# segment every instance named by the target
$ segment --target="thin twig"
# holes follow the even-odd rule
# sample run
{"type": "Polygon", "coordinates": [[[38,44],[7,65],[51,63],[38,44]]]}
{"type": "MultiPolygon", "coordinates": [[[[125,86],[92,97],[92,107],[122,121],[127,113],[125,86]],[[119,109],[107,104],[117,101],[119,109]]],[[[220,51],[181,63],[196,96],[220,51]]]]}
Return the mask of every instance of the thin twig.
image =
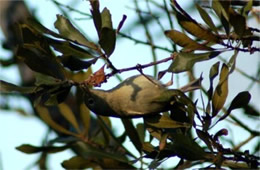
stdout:
{"type": "Polygon", "coordinates": [[[233,148],[233,151],[237,151],[243,146],[256,137],[255,135],[250,135],[248,138],[233,148]]]}
{"type": "MultiPolygon", "coordinates": [[[[151,34],[145,21],[144,20],[143,16],[142,16],[140,11],[141,11],[138,4],[137,0],[134,1],[134,2],[137,12],[139,19],[141,23],[142,24],[145,31],[146,36],[151,48],[152,55],[154,63],[156,60],[157,62],[157,57],[155,51],[153,39],[151,34]]],[[[157,73],[157,65],[154,65],[154,77],[157,73]]],[[[146,2],[148,3],[147,0],[146,2]]]]}
{"type": "MultiPolygon", "coordinates": [[[[151,44],[149,42],[140,40],[137,39],[125,34],[121,32],[118,33],[118,34],[123,37],[135,42],[136,43],[142,44],[146,45],[151,46],[151,44]]],[[[155,45],[153,47],[156,49],[158,49],[169,52],[173,52],[173,50],[168,49],[168,48],[155,45]]]]}
{"type": "Polygon", "coordinates": [[[113,71],[105,76],[108,78],[114,75],[114,74],[121,73],[127,71],[142,69],[152,66],[166,62],[170,60],[172,60],[176,57],[174,53],[173,55],[170,55],[172,56],[161,60],[159,60],[155,62],[153,62],[146,64],[143,65],[139,64],[135,66],[121,69],[117,69],[116,71],[113,71]]]}

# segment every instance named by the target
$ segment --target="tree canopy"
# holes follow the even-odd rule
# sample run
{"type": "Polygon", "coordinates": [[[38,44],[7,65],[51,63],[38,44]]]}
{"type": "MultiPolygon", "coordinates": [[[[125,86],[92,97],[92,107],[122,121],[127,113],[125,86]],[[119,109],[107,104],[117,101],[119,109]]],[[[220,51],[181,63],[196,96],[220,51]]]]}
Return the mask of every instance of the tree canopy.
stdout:
{"type": "MultiPolygon", "coordinates": [[[[113,22],[113,11],[107,8],[100,8],[102,1],[92,0],[81,4],[91,9],[84,12],[55,0],[50,1],[60,9],[61,14],[57,14],[54,29],[48,28],[27,11],[26,17],[15,22],[5,34],[7,40],[1,45],[13,52],[13,58],[6,60],[1,58],[0,62],[3,69],[11,65],[18,66],[22,82],[18,85],[0,79],[1,99],[17,95],[29,101],[36,117],[43,121],[49,128],[57,134],[57,138],[49,140],[47,131],[46,140],[41,147],[28,144],[22,144],[15,149],[28,154],[41,153],[40,159],[34,164],[43,169],[47,169],[47,155],[71,149],[76,155],[59,163],[66,169],[103,168],[152,169],[165,167],[165,161],[170,158],[174,158],[171,164],[166,167],[183,169],[195,167],[208,168],[259,168],[259,142],[253,144],[248,151],[241,148],[252,140],[259,140],[258,122],[259,114],[258,106],[254,106],[253,95],[250,91],[253,86],[259,87],[259,63],[255,63],[258,69],[254,76],[236,66],[239,59],[245,57],[250,61],[253,54],[259,54],[259,29],[254,25],[249,25],[251,21],[259,23],[259,4],[252,0],[246,1],[222,1],[216,0],[211,3],[205,4],[199,1],[190,5],[190,9],[183,8],[176,0],[166,1],[141,1],[133,0],[131,5],[136,14],[136,22],[131,25],[126,24],[128,14],[122,11],[122,20],[118,23],[113,22]],[[108,117],[92,113],[84,103],[85,90],[101,86],[115,77],[122,82],[121,74],[135,70],[144,75],[147,68],[152,68],[154,77],[161,79],[167,75],[171,75],[172,79],[165,85],[179,84],[180,75],[188,76],[188,83],[178,87],[178,94],[168,111],[148,117],[141,117],[138,123],[133,119],[129,118],[120,118],[125,131],[121,134],[115,134],[113,121],[108,117]],[[144,45],[151,51],[150,62],[145,64],[138,64],[123,68],[115,64],[114,54],[122,40],[133,42],[138,46],[144,45]],[[93,21],[96,34],[94,39],[90,37],[87,27],[78,27],[74,19],[69,16],[72,11],[93,21]],[[232,75],[237,72],[249,81],[251,85],[234,96],[230,96],[230,92],[239,85],[232,83],[232,75]],[[227,136],[238,132],[242,129],[248,133],[249,137],[242,137],[237,145],[237,137],[231,140],[227,136]],[[204,64],[209,70],[198,72],[196,64],[204,64]],[[138,32],[128,32],[137,28],[142,29],[143,37],[137,39],[138,32]],[[132,143],[138,154],[129,149],[127,143],[132,143]],[[165,56],[158,58],[158,51],[164,52],[165,56]],[[98,65],[98,69],[94,70],[92,65],[98,65]],[[156,34],[165,36],[163,40],[156,34]],[[247,120],[255,123],[250,126],[247,120]],[[194,17],[195,12],[200,18],[194,17]],[[207,64],[212,60],[214,64],[207,64]],[[238,111],[242,118],[237,116],[238,111]]],[[[11,110],[15,108],[12,104],[2,102],[0,106],[2,110],[11,110]]],[[[124,53],[131,53],[125,46],[124,53]]],[[[4,25],[1,25],[4,33],[4,25]]]]}

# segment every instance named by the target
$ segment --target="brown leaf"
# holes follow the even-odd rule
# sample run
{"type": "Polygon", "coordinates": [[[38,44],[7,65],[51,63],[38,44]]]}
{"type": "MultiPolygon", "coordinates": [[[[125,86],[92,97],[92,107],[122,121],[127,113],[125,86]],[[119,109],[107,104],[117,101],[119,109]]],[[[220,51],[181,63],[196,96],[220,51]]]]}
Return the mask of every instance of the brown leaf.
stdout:
{"type": "Polygon", "coordinates": [[[217,35],[214,34],[210,31],[204,28],[194,20],[191,17],[189,18],[185,16],[176,10],[176,15],[179,23],[182,27],[183,28],[188,32],[194,36],[200,39],[215,43],[219,42],[217,35]]]}
{"type": "Polygon", "coordinates": [[[107,82],[106,77],[104,70],[104,66],[101,67],[101,68],[86,80],[85,83],[90,84],[88,85],[92,85],[96,87],[100,87],[100,86],[103,82],[107,82]]]}
{"type": "Polygon", "coordinates": [[[195,50],[209,50],[209,51],[213,49],[204,45],[200,44],[193,40],[183,33],[180,32],[176,30],[167,30],[166,32],[165,30],[165,35],[170,38],[173,42],[180,46],[186,48],[184,49],[195,50]]]}
{"type": "Polygon", "coordinates": [[[228,80],[229,70],[227,65],[225,64],[223,64],[220,75],[219,82],[214,92],[212,100],[213,111],[212,115],[213,117],[217,115],[217,114],[224,105],[228,94],[228,80]]]}

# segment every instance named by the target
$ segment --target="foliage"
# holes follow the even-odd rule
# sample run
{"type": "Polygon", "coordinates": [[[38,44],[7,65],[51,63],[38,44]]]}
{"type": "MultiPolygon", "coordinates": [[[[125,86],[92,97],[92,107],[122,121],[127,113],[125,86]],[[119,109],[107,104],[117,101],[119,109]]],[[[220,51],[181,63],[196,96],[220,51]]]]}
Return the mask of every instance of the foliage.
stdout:
{"type": "MultiPolygon", "coordinates": [[[[254,42],[260,39],[254,32],[260,32],[257,28],[248,27],[247,21],[253,8],[253,0],[249,1],[243,6],[235,6],[229,1],[213,1],[212,9],[207,9],[196,3],[196,9],[207,26],[198,22],[190,15],[175,1],[171,1],[172,10],[164,0],[162,4],[152,1],[147,3],[163,10],[169,18],[169,23],[173,22],[171,17],[175,17],[183,31],[172,28],[168,30],[162,30],[166,36],[173,42],[173,49],[169,49],[159,46],[154,42],[147,26],[150,21],[144,22],[143,12],[139,8],[138,2],[134,1],[137,14],[146,33],[148,41],[138,40],[119,31],[124,26],[125,15],[117,29],[114,29],[109,9],[105,8],[100,12],[99,1],[94,0],[89,3],[91,7],[90,11],[97,33],[98,42],[90,41],[65,15],[57,15],[57,19],[54,25],[58,33],[48,29],[32,18],[17,26],[17,30],[22,41],[18,46],[15,57],[22,61],[34,72],[35,82],[29,87],[21,87],[1,80],[1,94],[12,95],[14,91],[23,94],[30,94],[29,99],[34,107],[36,115],[53,130],[57,133],[57,138],[48,142],[43,146],[33,146],[26,143],[16,148],[20,151],[29,154],[41,152],[43,155],[37,163],[42,166],[46,160],[46,156],[67,149],[71,149],[75,152],[76,156],[62,162],[62,166],[67,169],[96,168],[156,168],[169,158],[178,157],[179,161],[174,168],[189,168],[199,164],[206,168],[259,168],[259,157],[253,154],[254,151],[239,151],[239,148],[227,148],[222,143],[222,139],[230,132],[225,128],[219,129],[216,133],[212,133],[212,129],[222,121],[230,120],[250,133],[251,139],[259,137],[259,132],[250,128],[244,123],[235,118],[232,113],[235,109],[243,108],[245,113],[256,118],[260,113],[250,105],[251,94],[247,91],[240,92],[232,101],[230,105],[225,103],[229,93],[229,87],[234,85],[229,83],[229,77],[236,68],[236,60],[238,53],[243,52],[249,54],[258,53],[260,49],[254,46],[254,42]],[[137,70],[142,74],[142,70],[148,67],[154,67],[164,62],[172,62],[168,68],[159,72],[159,78],[168,72],[176,75],[182,72],[192,74],[194,64],[216,58],[227,51],[233,51],[234,55],[230,57],[229,62],[218,61],[210,67],[209,80],[209,89],[205,89],[202,83],[201,88],[203,107],[198,107],[197,102],[190,102],[191,100],[184,97],[174,104],[174,108],[151,118],[143,118],[143,122],[134,126],[131,119],[121,119],[126,131],[119,137],[114,134],[110,119],[99,115],[93,116],[84,104],[81,86],[99,86],[107,81],[110,77],[126,71],[137,70]],[[126,68],[118,69],[113,65],[112,55],[116,47],[116,40],[119,36],[123,38],[150,46],[152,51],[156,49],[168,52],[170,57],[159,60],[149,64],[126,68]],[[98,60],[103,60],[112,71],[106,74],[103,66],[93,74],[90,66],[98,60]],[[123,145],[128,136],[140,155],[136,155],[123,145]],[[221,22],[220,26],[214,23],[213,14],[221,22]],[[63,143],[63,146],[56,147],[57,142],[63,143]],[[59,113],[56,120],[53,112],[59,113]],[[73,93],[71,87],[76,89],[73,93]],[[152,141],[157,141],[156,146],[152,141]],[[147,159],[153,160],[147,163],[147,159]],[[202,163],[209,162],[209,165],[202,163]],[[217,85],[213,84],[217,81],[217,85]]],[[[157,21],[159,26],[164,24],[149,11],[149,17],[157,21]]],[[[65,6],[54,1],[60,7],[65,6]]],[[[259,79],[253,81],[259,85],[259,79]]]]}

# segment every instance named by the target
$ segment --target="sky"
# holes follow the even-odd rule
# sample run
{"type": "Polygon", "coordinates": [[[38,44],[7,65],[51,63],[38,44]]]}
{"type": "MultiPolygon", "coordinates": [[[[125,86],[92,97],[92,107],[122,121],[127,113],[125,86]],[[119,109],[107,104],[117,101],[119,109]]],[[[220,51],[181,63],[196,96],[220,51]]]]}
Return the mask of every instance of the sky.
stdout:
{"type": "MultiPolygon", "coordinates": [[[[46,132],[48,130],[44,123],[33,117],[26,117],[13,112],[6,112],[0,109],[0,122],[1,126],[0,131],[2,135],[0,142],[0,169],[8,170],[27,169],[30,164],[37,159],[37,155],[27,155],[14,149],[21,144],[30,144],[40,146],[46,132]]],[[[116,67],[120,68],[124,68],[138,64],[145,64],[151,62],[151,50],[143,45],[120,39],[117,43],[116,49],[113,55],[111,56],[111,60],[116,67]]],[[[30,8],[42,23],[45,26],[50,29],[55,30],[53,23],[56,21],[56,15],[61,13],[53,4],[50,0],[25,0],[30,8]]],[[[131,0],[117,1],[100,0],[101,4],[100,9],[107,7],[112,14],[113,25],[115,29],[122,18],[123,14],[127,14],[127,21],[123,24],[127,27],[133,24],[137,14],[131,8],[131,0]]],[[[238,55],[237,67],[245,71],[250,75],[254,75],[259,65],[259,54],[255,54],[250,56],[242,54],[238,55]]],[[[227,104],[235,97],[238,92],[245,90],[250,83],[238,73],[234,73],[230,78],[230,93],[227,104]]],[[[62,161],[70,158],[74,154],[70,151],[65,151],[57,154],[53,154],[50,158],[50,169],[63,169],[60,165],[62,161]]],[[[91,32],[91,38],[95,40],[97,36],[92,22],[72,13],[72,17],[82,29],[91,32]]],[[[13,67],[3,70],[0,65],[0,79],[19,84],[20,79],[17,75],[17,68],[13,67]]],[[[209,60],[211,61],[202,62],[195,65],[196,74],[197,78],[202,72],[206,83],[208,75],[208,66],[214,64],[217,60],[209,60]]],[[[17,97],[8,101],[15,105],[20,106],[30,113],[32,112],[29,103],[17,97]]],[[[128,34],[129,33],[133,36],[139,39],[144,38],[144,33],[140,27],[133,30],[125,30],[123,26],[121,31],[128,34]]],[[[252,100],[257,108],[260,109],[260,107],[257,103],[260,99],[259,87],[254,86],[251,90],[252,100]]],[[[81,0],[79,4],[75,6],[78,10],[89,12],[90,7],[88,2],[81,0]]],[[[117,79],[112,77],[107,83],[102,85],[101,89],[109,89],[119,83],[117,79]]],[[[119,119],[112,118],[113,124],[119,124],[122,128],[115,127],[117,134],[122,134],[123,130],[121,123],[119,119]]],[[[137,70],[120,74],[124,80],[125,78],[138,74],[137,70]]],[[[0,46],[0,57],[8,58],[11,54],[0,46]]],[[[169,43],[163,43],[168,39],[162,35],[158,35],[158,41],[164,46],[169,46],[169,43]]],[[[187,77],[184,73],[179,75],[180,85],[185,85],[187,77]]],[[[239,133],[242,137],[237,139],[236,143],[248,136],[247,132],[242,131],[238,129],[239,133]]],[[[169,56],[169,53],[157,51],[160,60],[169,56]]],[[[170,63],[159,64],[159,70],[164,70],[168,67],[170,63]]],[[[99,62],[92,67],[95,72],[102,66],[102,62],[99,62]]],[[[259,125],[255,125],[253,121],[248,120],[247,124],[253,128],[260,127],[259,125]]],[[[152,74],[152,67],[144,70],[145,74],[152,74]]],[[[251,148],[249,147],[257,141],[252,141],[242,149],[251,148]]],[[[165,83],[169,80],[170,75],[166,75],[162,81],[165,83]]],[[[225,123],[220,123],[216,129],[226,127],[225,123]]],[[[61,2],[67,2],[73,6],[74,0],[60,1],[61,2]]],[[[189,5],[180,3],[183,9],[189,5]]],[[[0,30],[0,41],[3,40],[3,35],[0,30]]],[[[233,53],[225,53],[224,56],[231,56],[233,53]]],[[[164,28],[169,29],[168,23],[166,23],[164,28]]],[[[176,83],[170,88],[176,88],[176,83]]],[[[237,134],[231,134],[235,138],[237,134]]],[[[196,19],[200,20],[198,14],[196,19]]],[[[236,112],[237,116],[241,113],[236,112]]],[[[135,123],[139,122],[136,119],[135,123]]],[[[134,147],[127,144],[130,147],[134,147]]]]}

